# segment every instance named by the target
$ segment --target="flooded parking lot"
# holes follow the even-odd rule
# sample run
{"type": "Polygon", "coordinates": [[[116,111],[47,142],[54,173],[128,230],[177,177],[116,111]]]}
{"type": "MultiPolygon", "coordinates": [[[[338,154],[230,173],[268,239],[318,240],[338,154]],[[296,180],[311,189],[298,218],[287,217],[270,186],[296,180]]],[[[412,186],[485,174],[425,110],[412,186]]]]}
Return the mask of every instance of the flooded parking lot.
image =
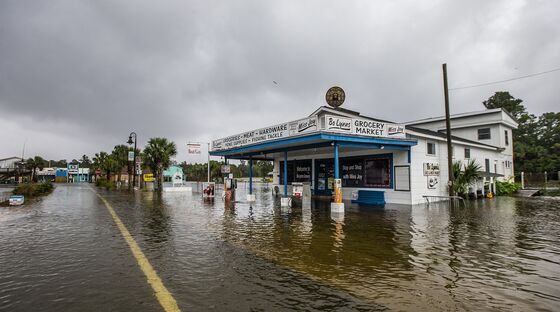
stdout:
{"type": "MultiPolygon", "coordinates": [[[[254,311],[289,310],[497,310],[508,311],[545,310],[554,311],[560,309],[560,201],[552,199],[530,199],[498,198],[467,203],[467,207],[451,207],[446,204],[423,206],[387,206],[383,208],[348,206],[344,214],[330,214],[328,203],[314,202],[311,207],[283,209],[269,189],[260,187],[257,193],[257,202],[250,206],[246,201],[225,205],[221,199],[203,200],[199,194],[166,193],[160,197],[148,192],[128,193],[97,190],[112,206],[182,310],[254,311]]],[[[0,209],[0,310],[58,310],[91,311],[124,310],[147,311],[162,310],[150,286],[108,211],[91,187],[85,184],[78,186],[58,185],[54,193],[43,199],[25,206],[0,209]]],[[[237,198],[245,198],[242,188],[237,198]]]]}

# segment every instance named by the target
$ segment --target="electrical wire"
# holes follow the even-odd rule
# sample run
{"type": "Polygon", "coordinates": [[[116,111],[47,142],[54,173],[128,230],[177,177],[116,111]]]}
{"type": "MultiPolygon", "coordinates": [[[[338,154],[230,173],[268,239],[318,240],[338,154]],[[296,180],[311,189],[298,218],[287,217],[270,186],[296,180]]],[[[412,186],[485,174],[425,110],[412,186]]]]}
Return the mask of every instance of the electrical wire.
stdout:
{"type": "Polygon", "coordinates": [[[473,85],[460,87],[450,88],[449,91],[456,90],[472,88],[490,85],[502,83],[521,79],[533,77],[558,71],[560,71],[560,68],[556,68],[550,70],[531,74],[513,78],[497,81],[484,83],[473,85]]]}

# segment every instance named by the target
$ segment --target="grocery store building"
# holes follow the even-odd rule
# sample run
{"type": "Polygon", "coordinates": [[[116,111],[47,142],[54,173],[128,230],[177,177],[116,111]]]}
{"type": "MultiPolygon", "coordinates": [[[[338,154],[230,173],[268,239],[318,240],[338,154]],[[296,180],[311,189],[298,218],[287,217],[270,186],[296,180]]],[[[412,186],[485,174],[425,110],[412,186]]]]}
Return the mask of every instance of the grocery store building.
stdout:
{"type": "MultiPolygon", "coordinates": [[[[210,154],[231,159],[249,160],[250,166],[253,160],[269,160],[274,162],[273,181],[284,194],[291,195],[291,183],[302,182],[310,185],[313,197],[332,196],[334,179],[341,179],[343,201],[358,200],[362,194],[374,193],[382,196],[384,203],[415,204],[424,202],[426,196],[448,196],[447,150],[444,117],[437,117],[406,123],[396,123],[362,115],[358,112],[338,107],[322,106],[304,118],[230,136],[213,141],[210,154]]],[[[480,181],[470,187],[470,192],[482,194],[491,189],[495,180],[513,177],[512,129],[517,128],[517,122],[506,112],[501,109],[490,109],[481,111],[461,114],[451,116],[453,160],[464,163],[472,159],[482,167],[480,181]]]]}

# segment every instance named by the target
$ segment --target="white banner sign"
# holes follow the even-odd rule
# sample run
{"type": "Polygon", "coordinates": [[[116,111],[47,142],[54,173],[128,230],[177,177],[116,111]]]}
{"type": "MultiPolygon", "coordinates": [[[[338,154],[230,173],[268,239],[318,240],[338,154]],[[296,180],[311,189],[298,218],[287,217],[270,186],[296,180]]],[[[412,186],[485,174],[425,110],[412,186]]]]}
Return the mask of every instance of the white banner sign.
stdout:
{"type": "Polygon", "coordinates": [[[349,118],[331,115],[325,115],[325,131],[344,133],[373,137],[396,138],[405,138],[404,126],[385,122],[361,118],[349,118]]]}
{"type": "Polygon", "coordinates": [[[188,143],[187,146],[187,153],[190,154],[201,154],[201,146],[200,144],[192,143],[188,143]]]}
{"type": "Polygon", "coordinates": [[[128,161],[134,161],[134,151],[129,151],[128,154],[128,161]]]}
{"type": "Polygon", "coordinates": [[[213,141],[212,146],[212,151],[220,150],[231,149],[278,139],[286,138],[306,133],[315,132],[318,130],[317,117],[312,117],[268,127],[255,130],[236,135],[213,141]]]}
{"type": "Polygon", "coordinates": [[[332,132],[354,135],[373,137],[394,138],[406,138],[404,126],[385,122],[362,118],[354,118],[331,115],[325,115],[321,120],[321,125],[319,125],[319,119],[315,116],[260,129],[254,130],[213,141],[211,150],[216,151],[232,149],[255,144],[321,131],[332,132]]]}

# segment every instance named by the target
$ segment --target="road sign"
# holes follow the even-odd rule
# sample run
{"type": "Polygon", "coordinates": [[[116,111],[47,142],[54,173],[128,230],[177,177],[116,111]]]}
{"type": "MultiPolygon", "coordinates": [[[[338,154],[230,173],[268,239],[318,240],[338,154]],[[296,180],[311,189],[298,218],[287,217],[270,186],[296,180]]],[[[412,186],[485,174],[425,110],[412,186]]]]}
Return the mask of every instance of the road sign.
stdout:
{"type": "Polygon", "coordinates": [[[154,181],[154,177],[153,174],[149,173],[151,174],[144,174],[143,177],[145,182],[152,182],[154,181]]]}

